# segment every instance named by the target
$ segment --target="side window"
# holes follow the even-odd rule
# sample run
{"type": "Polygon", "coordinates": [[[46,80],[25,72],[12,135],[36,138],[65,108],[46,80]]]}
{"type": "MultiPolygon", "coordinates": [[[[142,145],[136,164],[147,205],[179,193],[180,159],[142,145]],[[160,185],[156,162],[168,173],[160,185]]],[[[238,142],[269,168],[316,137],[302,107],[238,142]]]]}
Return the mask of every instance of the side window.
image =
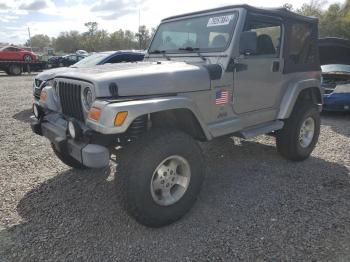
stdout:
{"type": "Polygon", "coordinates": [[[281,48],[282,28],[281,23],[277,22],[267,22],[256,20],[249,20],[245,28],[245,31],[252,32],[256,33],[257,39],[257,48],[256,53],[251,54],[251,56],[267,56],[278,57],[280,53],[281,48]]]}
{"type": "Polygon", "coordinates": [[[16,48],[12,47],[9,47],[4,50],[6,51],[15,52],[20,51],[16,48]]]}
{"type": "Polygon", "coordinates": [[[312,27],[307,24],[292,24],[290,31],[289,41],[288,59],[295,64],[311,64],[314,62],[315,58],[313,50],[314,49],[312,41],[312,27]]]}

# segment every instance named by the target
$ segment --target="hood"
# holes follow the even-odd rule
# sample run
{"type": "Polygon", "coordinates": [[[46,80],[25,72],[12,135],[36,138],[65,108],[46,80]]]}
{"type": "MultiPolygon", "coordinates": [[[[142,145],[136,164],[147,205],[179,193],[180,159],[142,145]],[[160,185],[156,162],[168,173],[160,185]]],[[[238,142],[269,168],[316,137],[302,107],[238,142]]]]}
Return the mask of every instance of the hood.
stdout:
{"type": "Polygon", "coordinates": [[[46,70],[42,72],[35,77],[37,79],[39,79],[43,81],[47,81],[47,80],[55,78],[57,74],[60,74],[70,70],[74,69],[76,68],[62,67],[61,68],[57,68],[46,70]]]}
{"type": "Polygon", "coordinates": [[[181,92],[189,92],[210,89],[210,75],[206,65],[195,65],[183,62],[163,61],[161,62],[149,62],[127,63],[108,65],[104,65],[92,68],[81,68],[61,73],[56,77],[80,79],[93,83],[95,86],[96,97],[102,97],[111,96],[109,89],[109,85],[114,82],[117,86],[119,96],[155,95],[158,94],[173,94],[181,92]]]}
{"type": "Polygon", "coordinates": [[[320,61],[321,65],[338,64],[341,64],[350,65],[350,40],[340,38],[328,37],[329,38],[325,38],[319,39],[319,53],[320,61]]]}

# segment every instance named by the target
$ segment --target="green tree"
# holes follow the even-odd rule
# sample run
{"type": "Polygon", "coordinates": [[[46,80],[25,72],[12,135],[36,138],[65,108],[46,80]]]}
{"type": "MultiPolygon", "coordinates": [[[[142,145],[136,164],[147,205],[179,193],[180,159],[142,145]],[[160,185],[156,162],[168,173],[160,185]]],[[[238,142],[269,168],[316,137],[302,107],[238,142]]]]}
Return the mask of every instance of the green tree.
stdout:
{"type": "MultiPolygon", "coordinates": [[[[41,50],[42,50],[46,47],[49,47],[51,44],[51,40],[47,35],[41,34],[37,34],[39,35],[33,35],[35,36],[31,37],[31,41],[32,47],[39,48],[41,50]]],[[[28,40],[25,44],[26,46],[30,46],[30,41],[28,40]]]]}
{"type": "Polygon", "coordinates": [[[142,50],[147,48],[150,40],[151,38],[149,31],[146,27],[147,26],[143,25],[139,27],[139,30],[137,34],[136,32],[136,38],[138,39],[139,49],[141,49],[142,50]]]}
{"type": "Polygon", "coordinates": [[[68,32],[63,32],[55,39],[54,43],[54,47],[56,51],[62,51],[68,53],[74,52],[77,50],[82,49],[83,45],[82,46],[83,43],[81,34],[77,31],[72,31],[68,32]]]}

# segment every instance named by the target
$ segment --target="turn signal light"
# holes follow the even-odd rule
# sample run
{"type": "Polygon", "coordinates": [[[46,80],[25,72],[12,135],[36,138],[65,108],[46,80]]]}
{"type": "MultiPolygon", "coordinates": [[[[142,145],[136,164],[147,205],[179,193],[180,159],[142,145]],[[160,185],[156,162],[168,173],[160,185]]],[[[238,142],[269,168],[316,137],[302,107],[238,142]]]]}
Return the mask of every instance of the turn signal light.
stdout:
{"type": "Polygon", "coordinates": [[[115,118],[114,125],[118,127],[122,125],[123,125],[124,122],[127,117],[128,113],[127,111],[122,111],[124,112],[119,112],[116,116],[115,118]]]}
{"type": "Polygon", "coordinates": [[[43,91],[41,91],[40,97],[40,101],[45,102],[47,98],[47,93],[44,89],[43,91]]]}
{"type": "Polygon", "coordinates": [[[89,119],[96,121],[98,121],[100,119],[101,113],[101,109],[96,107],[92,107],[89,112],[89,116],[88,114],[89,119]]]}

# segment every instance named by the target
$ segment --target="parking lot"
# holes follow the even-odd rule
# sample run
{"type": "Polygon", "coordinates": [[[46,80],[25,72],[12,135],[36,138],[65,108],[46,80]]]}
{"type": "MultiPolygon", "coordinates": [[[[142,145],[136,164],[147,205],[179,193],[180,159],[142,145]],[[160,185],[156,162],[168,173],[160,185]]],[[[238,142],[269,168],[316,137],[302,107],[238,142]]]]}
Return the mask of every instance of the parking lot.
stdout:
{"type": "MultiPolygon", "coordinates": [[[[207,166],[206,180],[196,205],[182,220],[170,226],[158,229],[150,229],[140,225],[126,215],[119,205],[114,183],[113,165],[107,170],[75,171],[60,163],[52,152],[46,139],[32,134],[29,124],[31,112],[33,75],[17,77],[10,77],[0,74],[0,261],[233,261],[237,260],[252,261],[301,261],[350,261],[350,115],[340,114],[327,114],[322,116],[322,129],[319,143],[311,158],[303,163],[294,163],[283,159],[276,153],[273,137],[264,136],[251,140],[224,138],[203,144],[207,166]]],[[[142,159],[134,159],[140,163],[142,159]]]]}

